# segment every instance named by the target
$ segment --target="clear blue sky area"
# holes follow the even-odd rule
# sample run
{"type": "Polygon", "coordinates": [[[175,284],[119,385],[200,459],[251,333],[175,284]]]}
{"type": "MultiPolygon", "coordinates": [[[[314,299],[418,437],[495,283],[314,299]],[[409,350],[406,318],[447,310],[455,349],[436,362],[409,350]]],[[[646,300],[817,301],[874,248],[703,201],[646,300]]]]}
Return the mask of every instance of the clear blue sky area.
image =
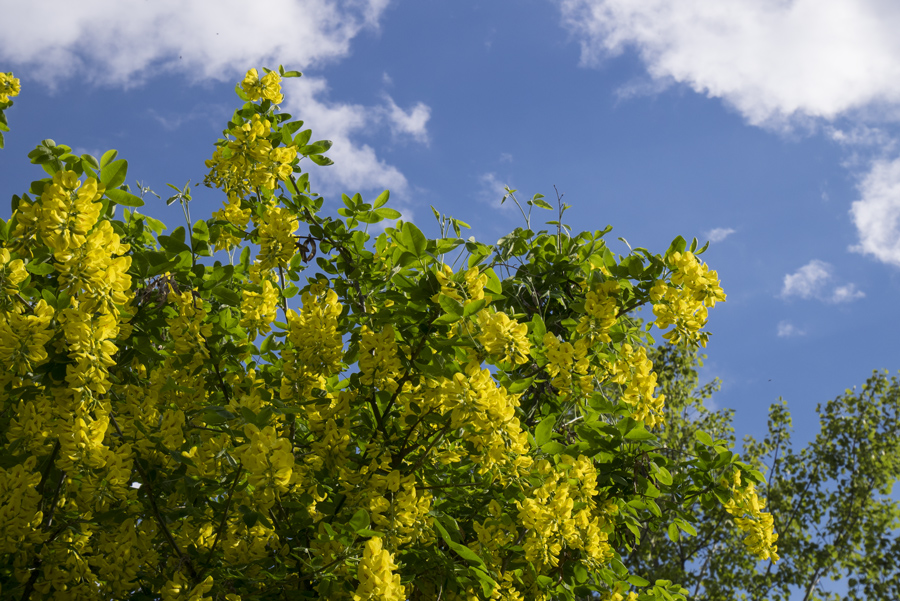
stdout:
{"type": "MultiPolygon", "coordinates": [[[[841,19],[835,2],[764,3],[726,0],[726,11],[711,15],[708,2],[580,0],[340,2],[285,0],[269,3],[265,13],[246,15],[248,4],[228,1],[180,3],[3,3],[4,33],[0,40],[0,68],[21,78],[23,91],[7,114],[11,127],[0,161],[0,198],[23,192],[42,172],[25,154],[47,136],[95,156],[113,147],[129,162],[130,184],[137,178],[165,196],[167,183],[201,182],[215,141],[238,102],[232,88],[248,68],[282,64],[305,73],[285,86],[285,109],[308,123],[317,139],[334,139],[333,167],[314,170],[313,185],[336,203],[341,192],[371,197],[389,187],[395,207],[434,233],[430,204],[471,224],[476,237],[490,243],[522,222],[517,212],[499,204],[505,185],[554,198],[554,184],[573,207],[567,218],[575,229],[615,228],[609,239],[614,251],[628,251],[616,237],[661,253],[676,235],[714,240],[704,258],[718,273],[729,299],[710,312],[711,339],[703,377],[723,380],[714,405],[735,408],[737,434],[764,434],[768,406],[782,396],[790,403],[799,442],[816,435],[815,406],[866,380],[872,369],[899,369],[897,305],[900,277],[900,160],[897,153],[900,82],[899,10],[875,2],[857,1],[841,19]]],[[[222,204],[219,193],[196,187],[193,218],[207,217],[222,204]]],[[[174,227],[181,223],[180,209],[152,199],[145,211],[174,227]]],[[[0,218],[11,212],[4,200],[0,218]]]]}

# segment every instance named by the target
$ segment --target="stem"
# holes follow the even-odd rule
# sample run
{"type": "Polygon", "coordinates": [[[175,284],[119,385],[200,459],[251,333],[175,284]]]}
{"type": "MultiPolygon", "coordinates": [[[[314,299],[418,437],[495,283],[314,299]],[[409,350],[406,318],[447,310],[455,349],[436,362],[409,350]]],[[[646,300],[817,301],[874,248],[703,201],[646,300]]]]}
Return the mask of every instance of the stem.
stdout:
{"type": "Polygon", "coordinates": [[[278,269],[280,278],[281,290],[282,309],[284,314],[285,321],[287,321],[288,311],[287,300],[284,295],[285,285],[285,281],[284,276],[283,269],[279,264],[278,269]]]}

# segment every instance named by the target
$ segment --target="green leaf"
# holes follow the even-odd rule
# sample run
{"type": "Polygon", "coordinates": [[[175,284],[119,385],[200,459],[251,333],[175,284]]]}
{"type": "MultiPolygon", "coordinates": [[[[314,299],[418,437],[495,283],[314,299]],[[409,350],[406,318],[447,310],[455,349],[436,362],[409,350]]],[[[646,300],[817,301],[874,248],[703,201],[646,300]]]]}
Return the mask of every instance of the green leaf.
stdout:
{"type": "Polygon", "coordinates": [[[313,162],[320,166],[328,166],[333,164],[333,161],[329,158],[319,154],[313,154],[308,156],[313,162]]]}
{"type": "Polygon", "coordinates": [[[546,332],[546,327],[543,320],[539,314],[535,313],[531,321],[532,338],[536,341],[542,341],[546,332]]]}
{"type": "Polygon", "coordinates": [[[112,149],[105,152],[102,156],[100,160],[99,167],[101,169],[110,163],[116,158],[119,151],[112,149]]]}
{"type": "Polygon", "coordinates": [[[657,436],[647,431],[642,424],[637,427],[627,432],[624,437],[625,439],[638,441],[651,440],[655,439],[657,436]]]}
{"type": "Polygon", "coordinates": [[[175,235],[175,231],[172,236],[159,235],[158,240],[161,246],[168,252],[176,254],[186,251],[190,252],[190,247],[183,242],[183,237],[180,241],[175,235]]]}
{"type": "Polygon", "coordinates": [[[541,208],[549,210],[552,210],[552,206],[545,201],[538,197],[542,195],[535,195],[531,200],[532,204],[541,208]]]}
{"type": "Polygon", "coordinates": [[[481,299],[473,301],[466,304],[463,313],[463,318],[468,317],[479,312],[485,307],[486,303],[485,299],[481,299]]]}
{"type": "Polygon", "coordinates": [[[374,210],[374,213],[380,217],[386,219],[398,219],[403,215],[398,211],[391,208],[386,207],[374,210]]]}
{"type": "Polygon", "coordinates": [[[211,290],[211,294],[213,295],[225,304],[231,306],[239,306],[241,302],[241,296],[236,292],[224,286],[216,286],[211,290]]]}
{"type": "Polygon", "coordinates": [[[101,168],[100,180],[107,190],[107,194],[112,189],[121,185],[125,182],[127,174],[127,160],[121,159],[109,163],[101,168]]]}
{"type": "Polygon", "coordinates": [[[485,565],[482,559],[477,554],[467,547],[461,544],[454,542],[447,531],[439,520],[434,520],[434,524],[437,528],[442,538],[448,546],[465,560],[472,562],[485,569],[485,565]]]}
{"type": "Polygon", "coordinates": [[[400,231],[400,244],[415,255],[417,258],[421,258],[427,247],[427,240],[423,233],[412,223],[405,222],[400,231]]]}
{"type": "Polygon", "coordinates": [[[643,587],[651,585],[649,581],[641,577],[632,574],[627,578],[628,582],[635,586],[643,587]]]}
{"type": "Polygon", "coordinates": [[[144,205],[143,200],[139,197],[126,191],[115,188],[106,189],[105,195],[118,205],[130,207],[140,207],[144,205]]]}
{"type": "Polygon", "coordinates": [[[193,237],[198,240],[207,241],[209,240],[209,232],[208,227],[206,222],[202,220],[198,220],[194,225],[192,229],[193,237]]]}
{"type": "Polygon", "coordinates": [[[389,190],[384,190],[375,200],[373,204],[373,208],[377,209],[381,207],[387,203],[389,199],[390,195],[389,190]]]}
{"type": "Polygon", "coordinates": [[[556,415],[549,415],[542,420],[535,429],[534,437],[538,447],[543,447],[546,443],[550,441],[552,433],[556,423],[557,418],[556,415]]]}
{"type": "Polygon", "coordinates": [[[669,538],[674,542],[678,542],[680,538],[679,528],[674,523],[668,524],[667,530],[669,538]]]}
{"type": "Polygon", "coordinates": [[[535,381],[535,376],[530,378],[522,379],[518,379],[513,382],[507,389],[510,394],[516,394],[522,391],[527,389],[535,381]]]}
{"type": "Polygon", "coordinates": [[[567,447],[563,444],[559,442],[555,441],[550,441],[541,446],[541,450],[545,453],[552,455],[560,454],[565,451],[567,447]]]}
{"type": "Polygon", "coordinates": [[[707,446],[713,446],[714,442],[710,435],[703,431],[699,430],[694,432],[694,436],[698,441],[707,446]]]}
{"type": "Polygon", "coordinates": [[[439,294],[438,300],[440,305],[445,312],[451,314],[462,315],[464,311],[463,305],[455,299],[444,294],[439,294]]]}
{"type": "Polygon", "coordinates": [[[673,479],[670,472],[665,468],[661,467],[657,467],[656,477],[659,482],[667,486],[669,486],[673,483],[673,479]]]}
{"type": "Polygon", "coordinates": [[[41,263],[37,264],[32,262],[25,266],[26,270],[31,273],[39,276],[43,275],[47,275],[55,271],[54,266],[50,263],[41,263]]]}
{"type": "Polygon", "coordinates": [[[370,524],[370,517],[368,513],[365,509],[360,509],[353,515],[349,521],[349,524],[353,531],[357,533],[362,530],[367,529],[370,524]]]}
{"type": "Polygon", "coordinates": [[[490,598],[494,588],[498,586],[497,582],[492,579],[487,573],[486,571],[478,567],[470,566],[469,572],[476,576],[482,588],[485,598],[490,598]]]}

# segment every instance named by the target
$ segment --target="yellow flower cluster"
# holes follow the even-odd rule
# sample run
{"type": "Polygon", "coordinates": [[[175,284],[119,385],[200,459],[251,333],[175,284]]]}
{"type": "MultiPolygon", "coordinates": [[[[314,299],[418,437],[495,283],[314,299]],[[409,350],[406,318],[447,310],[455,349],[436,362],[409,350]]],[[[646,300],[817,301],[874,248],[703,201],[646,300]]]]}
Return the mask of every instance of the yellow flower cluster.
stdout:
{"type": "Polygon", "coordinates": [[[270,331],[272,322],[276,319],[278,300],[278,294],[277,289],[269,278],[259,272],[258,266],[254,264],[251,268],[254,277],[251,278],[252,283],[260,288],[259,292],[246,288],[242,291],[241,312],[240,326],[246,330],[249,340],[253,341],[259,334],[266,335],[270,331]]]}
{"type": "MultiPolygon", "coordinates": [[[[231,196],[243,197],[259,189],[273,191],[279,181],[286,181],[293,172],[293,163],[297,157],[297,146],[274,146],[271,137],[271,122],[254,114],[250,121],[235,126],[226,133],[232,137],[215,150],[212,157],[205,162],[210,171],[206,178],[206,182],[222,189],[231,196]]],[[[280,76],[272,71],[259,79],[256,69],[250,69],[241,85],[252,101],[265,100],[280,103],[283,97],[280,91],[280,76]]]]}
{"type": "MultiPolygon", "coordinates": [[[[118,321],[120,316],[120,308],[132,301],[131,276],[127,273],[131,265],[131,256],[122,256],[129,251],[130,246],[122,243],[108,221],[103,221],[96,226],[87,237],[85,243],[75,248],[56,253],[55,257],[59,262],[56,266],[60,281],[60,289],[75,297],[84,313],[100,313],[112,316],[118,321]]],[[[119,323],[120,329],[128,326],[123,323],[119,323]]]]}
{"type": "Polygon", "coordinates": [[[519,523],[528,530],[523,544],[527,559],[540,566],[557,566],[563,548],[583,551],[583,561],[598,566],[608,563],[614,555],[608,541],[608,534],[614,529],[609,517],[619,510],[611,503],[598,508],[595,498],[597,494],[597,474],[592,461],[581,455],[577,460],[567,455],[562,455],[556,468],[544,458],[534,465],[543,483],[532,490],[530,495],[522,502],[517,502],[519,523]]]}
{"type": "Polygon", "coordinates": [[[470,362],[463,373],[456,373],[452,379],[443,378],[429,383],[428,388],[423,391],[424,412],[435,408],[442,416],[449,413],[451,417],[451,428],[462,430],[462,438],[473,445],[475,452],[469,456],[477,463],[479,473],[491,472],[496,467],[529,467],[532,461],[527,455],[527,435],[522,431],[519,419],[515,415],[515,409],[518,405],[518,397],[507,393],[506,389],[496,384],[489,370],[483,368],[476,362],[470,362]]]}
{"type": "Polygon", "coordinates": [[[764,499],[760,499],[757,495],[754,482],[748,482],[742,486],[740,470],[735,470],[731,482],[724,480],[723,485],[730,487],[733,496],[724,506],[728,513],[734,516],[736,525],[747,534],[743,541],[751,551],[761,561],[769,559],[775,561],[779,559],[776,542],[779,536],[774,532],[774,519],[772,515],[764,511],[766,503],[764,499]]]}
{"type": "Polygon", "coordinates": [[[100,200],[103,190],[94,178],[87,178],[83,186],[77,174],[72,171],[59,171],[53,175],[52,184],[45,186],[41,198],[41,205],[39,215],[39,227],[44,241],[55,254],[84,244],[86,234],[97,222],[101,208],[100,200]]]}
{"type": "Polygon", "coordinates": [[[14,97],[19,95],[21,88],[19,79],[15,78],[11,72],[0,72],[0,103],[5,103],[9,101],[9,98],[14,97]]]}
{"type": "MultiPolygon", "coordinates": [[[[462,303],[485,299],[484,288],[488,281],[487,275],[481,272],[477,266],[469,268],[463,275],[463,280],[462,284],[455,282],[453,269],[444,263],[435,273],[437,280],[441,287],[440,293],[462,303]]],[[[432,300],[438,303],[438,295],[435,295],[432,300]]]]}
{"type": "Polygon", "coordinates": [[[309,429],[314,438],[311,448],[312,452],[304,457],[304,462],[314,470],[320,470],[324,466],[332,473],[337,473],[339,467],[344,465],[350,443],[350,400],[353,395],[350,391],[344,390],[335,395],[330,394],[326,397],[328,403],[318,402],[308,407],[308,411],[305,415],[309,429]]]}
{"type": "Polygon", "coordinates": [[[289,440],[278,435],[273,426],[267,426],[261,429],[252,424],[247,424],[244,429],[248,442],[237,448],[235,452],[248,472],[250,484],[257,488],[254,494],[257,498],[261,495],[264,500],[258,501],[261,506],[268,508],[275,502],[276,495],[287,490],[290,483],[293,470],[294,458],[289,440]]]}
{"type": "Polygon", "coordinates": [[[334,290],[326,289],[323,280],[301,295],[303,305],[299,314],[289,309],[287,318],[288,328],[287,341],[291,344],[282,351],[283,375],[280,393],[281,400],[298,402],[307,400],[313,388],[324,388],[324,379],[339,372],[342,366],[343,344],[338,327],[338,319],[343,309],[334,290]]]}
{"type": "Polygon", "coordinates": [[[592,341],[603,342],[610,342],[609,330],[615,325],[619,310],[617,305],[618,283],[612,279],[595,285],[586,293],[584,310],[586,314],[580,319],[576,332],[582,336],[589,335],[592,341]]]}
{"type": "Polygon", "coordinates": [[[0,531],[0,554],[17,553],[26,545],[32,545],[41,540],[42,535],[40,527],[44,514],[40,511],[41,495],[35,490],[41,479],[41,472],[34,471],[37,464],[37,457],[31,456],[22,464],[15,466],[8,470],[0,467],[0,523],[3,527],[0,531]]]}
{"type": "Polygon", "coordinates": [[[719,283],[717,272],[709,270],[707,264],[702,263],[690,252],[675,252],[668,258],[669,266],[673,272],[670,285],[662,281],[655,284],[650,291],[650,297],[654,304],[653,311],[656,316],[655,324],[660,330],[675,325],[674,329],[662,335],[674,345],[683,339],[706,346],[708,334],[700,331],[706,324],[708,315],[707,309],[715,306],[716,302],[724,302],[726,297],[719,283]]]}
{"type": "Polygon", "coordinates": [[[566,395],[572,391],[573,379],[582,393],[587,395],[593,388],[593,376],[589,374],[590,366],[587,354],[590,343],[586,338],[577,339],[574,345],[569,342],[560,342],[554,334],[547,332],[543,338],[544,352],[548,363],[544,367],[548,374],[552,378],[551,383],[561,394],[566,395]]]}
{"type": "MultiPolygon", "coordinates": [[[[251,208],[242,208],[242,202],[240,198],[231,194],[220,211],[213,212],[212,216],[217,220],[228,222],[236,228],[243,231],[249,223],[251,215],[251,208]]],[[[234,234],[227,230],[222,229],[218,238],[213,244],[214,250],[218,250],[223,249],[229,251],[240,243],[242,239],[234,234]]]]}
{"type": "Polygon", "coordinates": [[[405,588],[401,583],[401,577],[393,572],[399,567],[394,563],[392,554],[383,548],[382,541],[380,537],[373,537],[366,544],[363,556],[358,567],[358,575],[359,585],[352,597],[353,601],[403,601],[406,597],[405,588]]]}
{"type": "Polygon", "coordinates": [[[636,349],[629,344],[622,344],[620,359],[607,365],[609,380],[626,386],[621,399],[632,408],[631,418],[641,421],[649,428],[663,423],[663,417],[662,413],[665,400],[664,395],[654,396],[657,383],[657,375],[653,370],[653,365],[648,357],[646,348],[641,346],[636,349]]]}
{"type": "Polygon", "coordinates": [[[250,101],[256,101],[262,99],[268,100],[275,104],[280,104],[283,100],[283,95],[281,94],[280,75],[276,72],[270,71],[260,78],[257,69],[253,68],[247,72],[244,79],[241,83],[241,87],[248,96],[250,101]]]}
{"type": "Polygon", "coordinates": [[[174,350],[184,363],[184,369],[189,373],[195,371],[204,365],[209,358],[209,351],[206,345],[206,340],[212,333],[212,325],[206,322],[207,312],[203,301],[195,297],[191,291],[176,293],[170,284],[169,289],[168,302],[176,311],[175,315],[168,319],[169,332],[172,338],[174,350]]]}
{"type": "Polygon", "coordinates": [[[416,480],[414,474],[402,475],[399,470],[391,469],[388,459],[383,457],[380,463],[375,461],[361,469],[359,476],[351,477],[350,481],[359,480],[359,492],[353,496],[355,504],[365,507],[370,514],[372,522],[384,536],[384,541],[387,546],[394,549],[408,545],[414,542],[426,542],[432,539],[432,519],[428,514],[432,507],[432,495],[427,491],[416,490],[416,480]]]}
{"type": "Polygon", "coordinates": [[[393,327],[389,324],[379,333],[374,333],[367,326],[363,326],[360,337],[360,353],[358,363],[360,371],[360,379],[361,383],[393,392],[396,388],[396,380],[402,369],[398,355],[398,351],[393,327]]]}
{"type": "Polygon", "coordinates": [[[494,312],[490,310],[484,310],[478,313],[478,323],[481,330],[476,338],[484,347],[491,362],[511,363],[517,365],[529,362],[531,344],[527,337],[528,324],[520,324],[514,319],[510,319],[504,312],[494,312]]]}
{"type": "Polygon", "coordinates": [[[0,367],[4,373],[0,377],[0,384],[5,383],[5,378],[12,374],[23,376],[30,373],[47,359],[45,344],[53,337],[53,331],[50,326],[54,315],[53,309],[42,298],[34,307],[31,313],[7,312],[0,313],[0,367]]]}
{"type": "Polygon", "coordinates": [[[265,214],[259,225],[260,249],[258,257],[261,268],[269,270],[280,267],[285,269],[297,250],[296,240],[294,234],[298,227],[298,220],[287,209],[280,207],[272,207],[265,214]]]}

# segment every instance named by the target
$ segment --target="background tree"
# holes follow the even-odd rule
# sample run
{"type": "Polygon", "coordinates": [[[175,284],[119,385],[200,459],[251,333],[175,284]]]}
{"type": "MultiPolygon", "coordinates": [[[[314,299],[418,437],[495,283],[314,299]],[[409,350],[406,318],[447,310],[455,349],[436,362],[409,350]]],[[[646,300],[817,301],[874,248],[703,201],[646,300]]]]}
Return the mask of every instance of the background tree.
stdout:
{"type": "Polygon", "coordinates": [[[567,207],[559,198],[550,230],[531,230],[531,210],[553,208],[539,194],[520,204],[525,223],[492,246],[460,237],[465,224],[436,212],[441,235],[433,239],[403,220],[373,236],[368,225],[399,218],[386,191],[370,202],[345,195],[336,216],[313,191],[301,159],[327,166],[330,145],[281,110],[280,80],[300,73],[251,69],[235,90],[242,100],[215,147],[205,184],[222,192],[223,207],[206,220],[191,217],[191,186],[173,187],[186,224],[166,233],[164,224],[135,210],[144,204],[125,184],[129,164],[112,149],[97,159],[46,139],[28,156],[48,174],[12,200],[12,215],[0,231],[0,595],[17,599],[382,599],[539,599],[599,593],[614,599],[683,599],[682,586],[667,579],[648,580],[625,560],[629,552],[663,524],[692,534],[698,525],[696,506],[723,505],[760,561],[777,557],[772,523],[754,489],[761,476],[720,442],[703,434],[693,455],[667,453],[665,407],[647,351],[653,340],[635,312],[647,306],[672,343],[705,344],[707,309],[725,299],[716,274],[696,257],[704,250],[678,237],[662,256],[639,247],[626,256],[612,254],[603,240],[609,229],[572,234],[562,220],[567,207]]]}
{"type": "MultiPolygon", "coordinates": [[[[900,597],[898,522],[900,508],[890,494],[900,467],[900,381],[878,371],[858,390],[850,390],[819,407],[820,431],[812,442],[796,451],[791,440],[791,416],[783,400],[770,406],[768,435],[761,441],[746,436],[742,459],[766,474],[768,482],[760,485],[760,494],[769,500],[767,509],[774,519],[781,561],[762,565],[742,548],[740,532],[733,528],[733,517],[716,504],[697,504],[691,509],[703,517],[698,521],[696,538],[679,537],[675,528],[647,529],[638,546],[626,557],[628,566],[656,577],[683,583],[693,598],[714,600],[749,599],[891,599],[900,597]],[[826,579],[846,579],[847,596],[827,590],[826,579]]],[[[655,348],[651,355],[667,400],[665,410],[668,427],[662,438],[670,455],[697,453],[697,440],[704,432],[733,443],[732,410],[709,411],[703,404],[719,386],[717,381],[698,386],[697,367],[701,361],[695,349],[669,345],[655,348]]]]}

